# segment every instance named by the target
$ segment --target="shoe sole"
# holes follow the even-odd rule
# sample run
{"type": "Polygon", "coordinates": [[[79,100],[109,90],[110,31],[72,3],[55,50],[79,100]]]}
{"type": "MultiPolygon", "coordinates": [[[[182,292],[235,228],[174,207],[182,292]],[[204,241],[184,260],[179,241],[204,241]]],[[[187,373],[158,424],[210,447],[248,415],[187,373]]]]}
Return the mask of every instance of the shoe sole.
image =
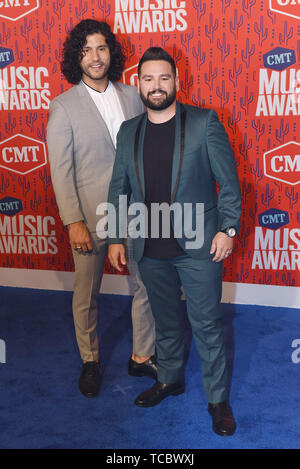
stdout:
{"type": "Polygon", "coordinates": [[[228,431],[225,433],[217,431],[213,426],[212,428],[213,430],[217,435],[226,437],[227,436],[231,436],[235,433],[236,429],[237,428],[232,429],[234,430],[228,431]]]}
{"type": "Polygon", "coordinates": [[[136,402],[134,402],[135,405],[139,407],[153,407],[159,404],[161,401],[170,396],[177,396],[184,393],[185,392],[185,388],[182,388],[178,390],[173,392],[162,398],[158,401],[153,404],[143,404],[136,402]]]}
{"type": "Polygon", "coordinates": [[[146,374],[142,372],[136,372],[128,371],[128,375],[136,377],[148,377],[152,379],[157,380],[157,376],[152,375],[150,374],[146,374]]]}

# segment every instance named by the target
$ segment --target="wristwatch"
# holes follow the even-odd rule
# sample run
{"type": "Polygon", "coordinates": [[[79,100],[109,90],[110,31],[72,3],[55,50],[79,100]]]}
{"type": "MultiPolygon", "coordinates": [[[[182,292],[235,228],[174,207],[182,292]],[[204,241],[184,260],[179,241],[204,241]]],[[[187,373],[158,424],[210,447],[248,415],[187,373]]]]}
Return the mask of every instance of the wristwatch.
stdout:
{"type": "Polygon", "coordinates": [[[223,230],[220,231],[224,233],[229,237],[233,239],[236,234],[236,229],[234,227],[230,227],[228,228],[227,228],[223,230]]]}

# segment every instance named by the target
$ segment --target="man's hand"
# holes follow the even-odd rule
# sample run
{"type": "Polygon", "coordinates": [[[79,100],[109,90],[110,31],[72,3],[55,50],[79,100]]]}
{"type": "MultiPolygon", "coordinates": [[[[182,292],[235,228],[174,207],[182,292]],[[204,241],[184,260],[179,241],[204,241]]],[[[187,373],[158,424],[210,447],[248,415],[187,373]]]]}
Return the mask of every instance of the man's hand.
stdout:
{"type": "Polygon", "coordinates": [[[69,231],[69,236],[71,247],[79,252],[83,251],[85,252],[93,250],[91,239],[89,232],[86,226],[83,221],[79,221],[68,225],[69,231]]]}
{"type": "Polygon", "coordinates": [[[215,254],[214,258],[211,260],[218,262],[222,261],[223,260],[229,256],[232,252],[234,240],[228,236],[224,233],[222,232],[218,232],[213,239],[211,247],[210,254],[215,254]]]}
{"type": "Polygon", "coordinates": [[[110,244],[108,250],[108,258],[112,266],[118,270],[120,273],[123,269],[123,267],[121,267],[126,265],[125,248],[123,244],[110,244]]]}

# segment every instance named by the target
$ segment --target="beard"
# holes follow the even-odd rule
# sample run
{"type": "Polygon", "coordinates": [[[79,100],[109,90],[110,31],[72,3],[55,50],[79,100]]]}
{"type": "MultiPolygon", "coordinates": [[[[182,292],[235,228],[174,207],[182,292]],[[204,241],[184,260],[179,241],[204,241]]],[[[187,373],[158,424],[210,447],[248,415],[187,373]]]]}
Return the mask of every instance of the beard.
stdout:
{"type": "Polygon", "coordinates": [[[173,104],[176,98],[176,89],[175,85],[173,89],[169,94],[161,89],[157,89],[153,91],[148,93],[146,97],[140,90],[140,97],[144,105],[148,108],[152,110],[156,110],[158,111],[163,110],[167,108],[172,104],[173,104]],[[158,103],[151,101],[151,95],[156,93],[158,92],[162,94],[166,97],[159,102],[158,103]]]}

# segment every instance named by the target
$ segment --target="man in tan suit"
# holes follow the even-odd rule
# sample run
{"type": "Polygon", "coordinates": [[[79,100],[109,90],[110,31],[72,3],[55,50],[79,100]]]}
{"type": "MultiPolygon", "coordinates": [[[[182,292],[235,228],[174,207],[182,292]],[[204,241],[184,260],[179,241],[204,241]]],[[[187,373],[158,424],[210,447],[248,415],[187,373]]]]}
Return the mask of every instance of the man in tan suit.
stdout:
{"type": "MultiPolygon", "coordinates": [[[[47,137],[52,181],[61,218],[63,222],[68,228],[75,266],[75,276],[73,302],[73,311],[76,335],[83,365],[78,388],[87,397],[93,397],[98,394],[101,378],[98,351],[97,324],[97,298],[102,278],[107,251],[106,240],[99,239],[96,234],[96,227],[99,217],[96,213],[97,205],[106,201],[115,157],[116,136],[122,122],[143,112],[144,108],[134,88],[118,83],[124,68],[124,58],[120,46],[107,23],[89,19],[80,22],[71,32],[65,41],[61,69],[68,82],[77,85],[53,99],[50,105],[50,113],[47,131],[47,137]]],[[[128,364],[129,375],[156,377],[154,323],[145,288],[142,282],[137,268],[132,259],[131,266],[135,292],[132,308],[133,336],[133,352],[128,364]]]]}

